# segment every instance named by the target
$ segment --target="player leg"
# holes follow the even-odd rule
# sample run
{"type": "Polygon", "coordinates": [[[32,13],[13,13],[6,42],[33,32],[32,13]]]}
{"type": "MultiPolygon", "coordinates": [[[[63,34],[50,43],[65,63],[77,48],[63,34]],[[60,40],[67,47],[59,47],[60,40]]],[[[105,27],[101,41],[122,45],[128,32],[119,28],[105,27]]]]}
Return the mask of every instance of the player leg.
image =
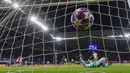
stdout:
{"type": "Polygon", "coordinates": [[[82,63],[84,67],[92,67],[93,66],[93,62],[89,60],[90,63],[88,64],[86,64],[84,60],[83,60],[81,56],[80,55],[80,59],[81,65],[82,63]]]}
{"type": "Polygon", "coordinates": [[[103,62],[105,63],[102,63],[103,68],[104,67],[108,67],[109,65],[110,64],[103,62]]]}
{"type": "Polygon", "coordinates": [[[106,59],[107,58],[103,57],[101,59],[95,62],[94,66],[97,67],[101,66],[106,67],[110,66],[112,64],[108,64],[106,61],[106,59]]]}
{"type": "Polygon", "coordinates": [[[102,65],[103,67],[107,67],[111,65],[112,65],[112,63],[108,63],[108,61],[109,60],[105,59],[105,63],[104,61],[102,65]]]}
{"type": "Polygon", "coordinates": [[[105,57],[103,57],[94,63],[94,67],[98,67],[102,66],[105,62],[105,57]]]}

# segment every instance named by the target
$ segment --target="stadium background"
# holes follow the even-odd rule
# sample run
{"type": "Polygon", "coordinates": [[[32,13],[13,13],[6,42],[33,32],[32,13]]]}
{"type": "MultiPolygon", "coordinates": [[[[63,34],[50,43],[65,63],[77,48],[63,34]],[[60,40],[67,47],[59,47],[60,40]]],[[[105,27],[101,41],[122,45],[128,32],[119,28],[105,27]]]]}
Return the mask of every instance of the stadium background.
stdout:
{"type": "MultiPolygon", "coordinates": [[[[28,16],[18,11],[17,12],[16,17],[12,16],[8,21],[1,24],[0,36],[1,34],[0,41],[0,49],[1,47],[0,53],[0,57],[5,58],[10,58],[15,59],[19,56],[25,57],[24,58],[24,60],[28,60],[28,58],[32,56],[31,61],[42,61],[42,63],[45,63],[46,61],[50,61],[50,63],[60,63],[63,56],[66,56],[69,61],[73,58],[77,57],[80,51],[84,56],[85,61],[86,60],[91,56],[92,52],[87,49],[89,44],[97,44],[99,50],[96,52],[101,56],[107,56],[110,61],[116,61],[121,62],[126,61],[124,60],[130,61],[130,43],[129,38],[121,37],[120,36],[120,35],[124,35],[126,31],[126,33],[130,33],[130,27],[129,23],[130,17],[130,11],[128,5],[126,1],[114,1],[110,2],[103,2],[99,3],[97,2],[88,4],[88,5],[84,4],[72,5],[51,6],[51,7],[47,6],[47,7],[42,6],[40,12],[39,10],[40,6],[33,7],[31,15],[32,14],[38,14],[41,19],[38,20],[40,20],[44,19],[47,14],[47,16],[46,20],[48,28],[51,30],[44,32],[39,27],[28,21],[27,22],[28,16]],[[79,7],[87,7],[91,10],[94,15],[94,23],[90,30],[84,31],[76,31],[76,30],[72,25],[70,19],[72,12],[79,7]],[[53,39],[50,35],[51,34],[54,36],[58,36],[66,38],[75,37],[79,37],[78,39],[68,40],[57,41],[53,39]],[[57,59],[53,60],[55,55],[57,55],[57,59]],[[112,35],[116,35],[118,37],[112,37],[112,35]]],[[[0,16],[1,20],[7,15],[5,14],[8,10],[8,7],[3,10],[2,8],[0,9],[2,13],[0,16]]],[[[32,6],[28,6],[25,8],[21,8],[23,9],[28,13],[32,6]]],[[[35,4],[38,4],[42,2],[40,0],[35,2],[35,4]]],[[[0,4],[1,8],[4,4],[0,4]]],[[[14,10],[10,9],[9,12],[13,11],[14,10]]],[[[34,2],[31,0],[30,4],[34,2]]],[[[60,0],[63,1],[65,0],[60,0]]]]}

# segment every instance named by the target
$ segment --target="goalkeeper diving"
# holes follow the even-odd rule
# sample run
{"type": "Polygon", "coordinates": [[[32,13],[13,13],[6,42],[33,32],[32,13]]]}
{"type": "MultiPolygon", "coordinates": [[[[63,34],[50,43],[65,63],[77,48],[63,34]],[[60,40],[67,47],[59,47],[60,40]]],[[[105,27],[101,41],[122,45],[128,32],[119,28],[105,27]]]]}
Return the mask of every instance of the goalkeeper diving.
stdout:
{"type": "Polygon", "coordinates": [[[111,63],[108,63],[107,59],[104,57],[100,58],[99,60],[95,61],[94,62],[88,59],[89,63],[88,64],[86,63],[85,62],[82,58],[82,55],[80,55],[80,59],[81,65],[82,63],[85,68],[90,67],[98,67],[102,66],[103,67],[107,67],[111,65],[111,63]]]}

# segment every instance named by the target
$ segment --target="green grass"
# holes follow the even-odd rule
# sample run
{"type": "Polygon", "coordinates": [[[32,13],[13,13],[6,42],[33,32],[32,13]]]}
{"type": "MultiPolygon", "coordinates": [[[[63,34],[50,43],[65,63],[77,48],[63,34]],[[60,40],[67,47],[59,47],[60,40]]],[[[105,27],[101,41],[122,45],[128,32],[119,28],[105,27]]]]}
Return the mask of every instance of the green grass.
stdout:
{"type": "Polygon", "coordinates": [[[125,64],[119,65],[120,64],[117,64],[113,65],[107,68],[100,67],[98,68],[84,68],[83,66],[79,65],[59,65],[55,66],[57,65],[53,66],[35,66],[23,67],[25,66],[19,67],[0,67],[0,73],[130,73],[130,66],[129,64],[125,64]]]}

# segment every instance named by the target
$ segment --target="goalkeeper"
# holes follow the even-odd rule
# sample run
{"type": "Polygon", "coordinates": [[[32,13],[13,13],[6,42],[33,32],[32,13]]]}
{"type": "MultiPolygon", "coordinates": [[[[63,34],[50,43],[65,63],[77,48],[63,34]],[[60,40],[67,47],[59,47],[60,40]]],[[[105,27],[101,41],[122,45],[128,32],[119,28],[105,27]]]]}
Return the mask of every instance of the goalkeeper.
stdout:
{"type": "Polygon", "coordinates": [[[108,64],[106,59],[107,58],[103,57],[97,61],[93,62],[91,60],[87,60],[89,61],[89,64],[86,64],[84,60],[83,61],[81,54],[80,56],[80,60],[84,67],[101,67],[99,66],[107,67],[111,65],[112,64],[108,64]]]}

